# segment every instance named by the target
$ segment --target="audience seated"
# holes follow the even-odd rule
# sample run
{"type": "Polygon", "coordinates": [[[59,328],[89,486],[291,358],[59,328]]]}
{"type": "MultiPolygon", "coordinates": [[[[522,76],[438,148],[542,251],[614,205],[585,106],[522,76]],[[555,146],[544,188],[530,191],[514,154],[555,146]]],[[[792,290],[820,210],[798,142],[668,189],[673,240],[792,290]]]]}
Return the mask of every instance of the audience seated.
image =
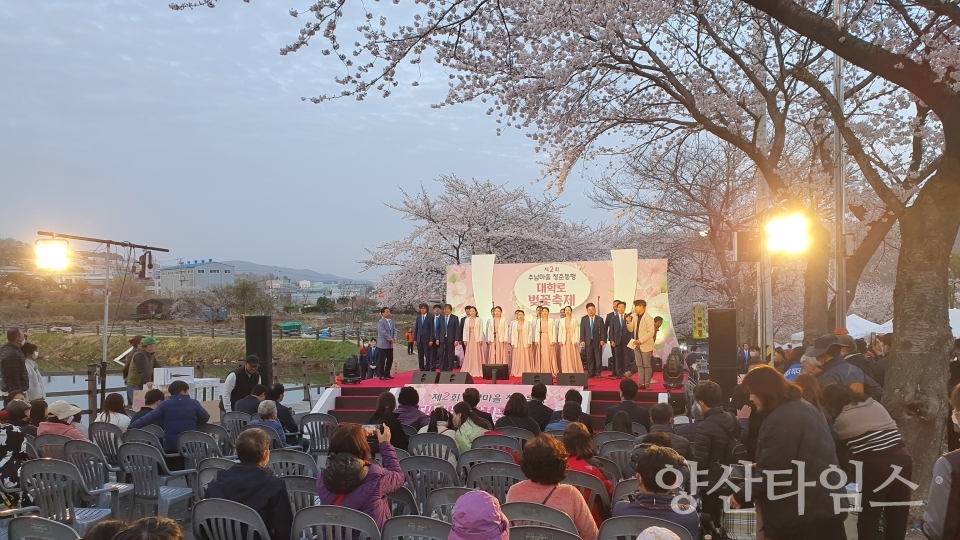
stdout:
{"type": "MultiPolygon", "coordinates": [[[[376,404],[376,409],[374,413],[368,421],[368,424],[383,424],[389,426],[391,433],[391,444],[396,448],[407,450],[409,443],[408,437],[395,413],[397,402],[393,394],[388,391],[379,394],[376,404]]],[[[378,439],[371,437],[369,443],[374,454],[379,452],[377,444],[378,439]]]]}
{"type": "Polygon", "coordinates": [[[668,467],[680,468],[681,458],[674,449],[657,446],[650,446],[640,456],[636,478],[640,489],[614,505],[613,512],[614,517],[634,515],[638,516],[659,518],[679,525],[687,529],[693,538],[699,538],[700,521],[692,499],[684,497],[676,497],[673,492],[681,481],[675,473],[667,472],[662,475],[662,485],[657,480],[658,473],[668,467]]]}
{"type": "Polygon", "coordinates": [[[633,423],[629,414],[625,411],[619,411],[613,415],[611,423],[611,430],[615,432],[623,433],[635,436],[637,435],[633,429],[633,423]]]}
{"type": "Polygon", "coordinates": [[[598,529],[590,510],[579,490],[573,486],[559,483],[565,478],[568,469],[567,460],[567,453],[560,441],[547,434],[541,434],[528,441],[524,447],[520,466],[527,479],[517,483],[510,487],[506,498],[506,502],[529,502],[551,506],[566,513],[573,521],[582,540],[596,540],[598,529]]]}
{"type": "Polygon", "coordinates": [[[30,423],[31,404],[27,402],[18,400],[14,400],[9,403],[6,408],[8,415],[8,422],[13,425],[19,428],[25,435],[36,436],[37,428],[30,423]]]}
{"type": "Polygon", "coordinates": [[[277,419],[277,405],[271,400],[265,400],[259,403],[258,411],[259,419],[251,420],[250,425],[261,425],[270,429],[276,432],[280,441],[285,441],[285,436],[283,427],[277,419]]]}
{"type": "MultiPolygon", "coordinates": [[[[657,433],[667,433],[671,441],[671,447],[681,456],[686,459],[693,459],[691,447],[689,440],[674,433],[673,424],[673,409],[669,404],[663,403],[658,403],[650,408],[650,415],[651,421],[650,434],[657,433]]],[[[643,437],[639,437],[638,443],[643,441],[643,437]]]]}
{"type": "Polygon", "coordinates": [[[110,393],[104,400],[102,406],[102,412],[97,415],[94,421],[99,422],[104,422],[119,426],[121,430],[126,431],[131,421],[130,417],[127,416],[123,396],[118,393],[110,393]]]}
{"type": "Polygon", "coordinates": [[[529,415],[540,427],[541,431],[546,431],[552,415],[554,411],[544,404],[547,393],[546,385],[539,383],[532,387],[530,398],[528,402],[528,409],[529,415]]]}
{"type": "Polygon", "coordinates": [[[114,519],[109,519],[100,522],[89,528],[81,540],[112,540],[119,533],[132,525],[123,521],[114,519]]]}
{"type": "Polygon", "coordinates": [[[526,399],[522,393],[514,393],[509,397],[504,409],[503,414],[494,425],[494,429],[499,429],[505,427],[515,427],[528,430],[535,434],[539,434],[541,430],[537,422],[530,417],[526,399]]]}
{"type": "MultiPolygon", "coordinates": [[[[156,389],[151,389],[144,394],[144,406],[137,411],[131,419],[131,422],[138,420],[155,409],[158,404],[166,398],[162,390],[156,389]]],[[[157,419],[152,423],[159,426],[161,425],[157,419]]]]}
{"type": "MultiPolygon", "coordinates": [[[[613,496],[614,487],[612,481],[608,478],[600,464],[594,460],[596,449],[592,436],[580,422],[572,422],[565,428],[563,438],[563,445],[568,455],[567,462],[568,470],[582,472],[598,478],[606,488],[608,500],[613,496]]],[[[602,504],[598,499],[596,504],[591,508],[591,512],[598,527],[605,517],[602,504]]],[[[589,490],[585,493],[585,499],[589,501],[590,495],[589,490]]]]}
{"type": "MultiPolygon", "coordinates": [[[[583,397],[580,391],[573,389],[571,389],[565,392],[564,402],[571,401],[578,403],[581,407],[581,414],[579,420],[591,433],[593,432],[592,419],[588,413],[583,411],[583,397]]],[[[562,411],[552,411],[550,418],[550,422],[560,420],[562,416],[562,411]]]]}
{"type": "Polygon", "coordinates": [[[551,422],[546,426],[546,431],[552,431],[556,430],[560,431],[564,430],[572,422],[579,422],[581,411],[580,404],[575,402],[566,402],[563,407],[560,421],[559,420],[551,422]]]}
{"type": "Polygon", "coordinates": [[[419,429],[418,433],[438,433],[446,435],[453,439],[456,432],[452,424],[452,419],[450,414],[444,407],[436,407],[431,413],[429,417],[429,422],[423,427],[419,429]]]}
{"type": "Polygon", "coordinates": [[[485,420],[479,417],[474,409],[468,403],[461,401],[454,406],[453,413],[451,417],[453,424],[456,428],[454,438],[461,452],[471,449],[473,441],[477,438],[483,435],[493,427],[485,420]]]}
{"type": "Polygon", "coordinates": [[[630,416],[632,422],[640,423],[649,431],[650,426],[649,413],[648,409],[635,403],[634,400],[639,388],[637,384],[633,379],[625,378],[620,381],[619,387],[620,391],[621,403],[608,407],[606,413],[605,424],[611,423],[615,414],[620,411],[627,412],[630,416]]]}
{"type": "Polygon", "coordinates": [[[276,383],[267,392],[266,399],[273,401],[276,404],[277,414],[276,418],[283,428],[284,432],[294,434],[287,436],[285,440],[288,445],[295,445],[299,444],[299,435],[300,429],[298,424],[295,419],[293,412],[290,408],[282,404],[285,393],[285,388],[282,383],[276,383]]]}
{"type": "Polygon", "coordinates": [[[391,428],[386,424],[374,434],[379,444],[382,466],[372,461],[371,451],[363,425],[346,423],[338,426],[331,435],[326,466],[317,479],[317,486],[321,504],[347,507],[370,515],[380,528],[392,514],[386,495],[396,490],[404,484],[404,479],[394,447],[391,443],[391,428]]]}
{"type": "Polygon", "coordinates": [[[412,387],[406,386],[400,389],[397,400],[399,404],[395,412],[398,419],[401,424],[408,425],[418,430],[429,423],[429,416],[422,412],[419,408],[420,397],[416,389],[412,387]]]}
{"type": "Polygon", "coordinates": [[[8,508],[18,508],[20,500],[20,469],[22,464],[29,459],[25,451],[25,433],[18,427],[9,423],[2,423],[0,427],[0,473],[0,481],[6,489],[15,493],[0,493],[0,500],[4,501],[8,508]]]}
{"type": "Polygon", "coordinates": [[[477,409],[480,401],[480,396],[479,391],[475,388],[466,388],[463,394],[463,401],[468,403],[473,409],[477,416],[487,421],[488,425],[493,426],[494,422],[490,413],[477,409]]]}
{"type": "Polygon", "coordinates": [[[38,428],[41,422],[45,421],[48,407],[46,400],[38,400],[31,402],[31,408],[29,416],[30,420],[30,424],[38,428]]]}
{"type": "Polygon", "coordinates": [[[257,414],[257,410],[260,404],[266,397],[267,388],[261,384],[255,384],[251,390],[251,394],[240,399],[236,403],[232,410],[246,413],[252,415],[257,414]]]}
{"type": "Polygon", "coordinates": [[[50,404],[46,410],[46,419],[40,423],[37,429],[37,435],[51,434],[67,436],[72,439],[83,440],[90,440],[83,433],[79,431],[74,423],[75,415],[79,414],[81,409],[62,400],[58,400],[50,404]]]}
{"type": "Polygon", "coordinates": [[[189,396],[189,387],[187,383],[179,380],[172,382],[169,386],[170,398],[160,402],[154,410],[130,423],[130,428],[139,428],[159,421],[164,432],[163,441],[164,450],[169,453],[177,452],[177,446],[179,435],[185,431],[196,430],[198,425],[206,424],[210,416],[198,401],[189,396]]]}
{"type": "Polygon", "coordinates": [[[240,463],[218,473],[207,489],[204,497],[226,499],[240,503],[253,509],[260,515],[272,538],[277,539],[290,538],[293,516],[292,510],[284,481],[273,474],[272,469],[266,467],[269,460],[271,440],[269,436],[259,430],[245,430],[240,433],[236,441],[235,450],[240,463]]]}
{"type": "Polygon", "coordinates": [[[461,496],[457,499],[452,518],[451,527],[447,540],[509,540],[509,521],[502,511],[498,500],[488,493],[481,491],[472,491],[461,496]]]}

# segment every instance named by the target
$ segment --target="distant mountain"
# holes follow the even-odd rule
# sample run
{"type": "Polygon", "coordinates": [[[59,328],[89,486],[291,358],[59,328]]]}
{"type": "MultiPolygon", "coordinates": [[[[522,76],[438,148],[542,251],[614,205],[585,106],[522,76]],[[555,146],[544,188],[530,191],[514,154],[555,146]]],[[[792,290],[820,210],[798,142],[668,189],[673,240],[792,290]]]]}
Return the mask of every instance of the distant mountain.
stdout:
{"type": "Polygon", "coordinates": [[[318,272],[308,269],[296,269],[284,267],[264,265],[245,261],[229,260],[222,263],[235,266],[234,273],[248,273],[263,276],[273,275],[277,279],[286,277],[293,281],[307,280],[314,281],[336,281],[349,280],[361,283],[372,284],[370,280],[364,280],[345,278],[331,274],[318,272]]]}

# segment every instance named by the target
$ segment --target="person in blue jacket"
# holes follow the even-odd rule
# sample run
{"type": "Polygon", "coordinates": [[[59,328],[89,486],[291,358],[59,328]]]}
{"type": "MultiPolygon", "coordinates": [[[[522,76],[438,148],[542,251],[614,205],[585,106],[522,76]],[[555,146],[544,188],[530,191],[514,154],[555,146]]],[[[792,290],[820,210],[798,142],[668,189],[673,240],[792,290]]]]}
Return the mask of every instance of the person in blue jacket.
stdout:
{"type": "Polygon", "coordinates": [[[129,428],[139,428],[158,421],[164,430],[163,443],[164,451],[170,453],[177,452],[178,441],[179,435],[185,431],[196,430],[198,425],[206,424],[210,417],[209,413],[201,406],[200,402],[190,397],[188,383],[181,381],[174,381],[169,386],[170,398],[160,402],[155,409],[130,424],[129,428]]]}

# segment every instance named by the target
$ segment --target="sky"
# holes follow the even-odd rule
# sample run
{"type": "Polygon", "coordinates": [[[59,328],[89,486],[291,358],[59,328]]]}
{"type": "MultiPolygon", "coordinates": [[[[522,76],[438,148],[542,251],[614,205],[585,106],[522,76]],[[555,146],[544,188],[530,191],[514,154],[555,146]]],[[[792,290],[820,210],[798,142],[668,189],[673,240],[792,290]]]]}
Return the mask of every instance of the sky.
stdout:
{"type": "MultiPolygon", "coordinates": [[[[504,182],[536,191],[545,188],[532,142],[521,132],[510,130],[501,137],[482,103],[432,109],[446,95],[446,75],[439,66],[425,62],[416,89],[402,82],[393,96],[313,104],[300,99],[342,89],[333,80],[343,69],[333,57],[322,56],[317,45],[283,57],[278,50],[294,40],[304,20],[290,17],[288,9],[308,7],[258,0],[222,0],[218,8],[174,12],[165,0],[31,2],[0,0],[0,186],[5,194],[0,215],[0,235],[32,243],[38,229],[166,247],[172,253],[157,256],[162,263],[183,259],[245,260],[268,265],[307,268],[351,278],[376,279],[383,271],[360,272],[365,249],[406,235],[411,225],[383,204],[399,200],[399,188],[417,189],[422,182],[436,193],[436,179],[441,173],[504,182]]],[[[569,204],[568,219],[610,220],[608,213],[590,207],[583,193],[589,186],[589,169],[576,169],[559,201],[569,204]]]]}

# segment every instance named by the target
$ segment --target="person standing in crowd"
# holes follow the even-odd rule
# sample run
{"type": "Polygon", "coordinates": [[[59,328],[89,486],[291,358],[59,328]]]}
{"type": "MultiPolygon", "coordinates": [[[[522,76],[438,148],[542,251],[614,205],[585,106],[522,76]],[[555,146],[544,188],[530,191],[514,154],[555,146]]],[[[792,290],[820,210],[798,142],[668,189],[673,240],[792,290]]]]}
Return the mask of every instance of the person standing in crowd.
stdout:
{"type": "Polygon", "coordinates": [[[454,438],[461,452],[471,449],[473,440],[485,434],[485,432],[492,429],[492,425],[488,425],[487,421],[478,416],[471,406],[468,403],[461,401],[454,406],[452,416],[453,423],[457,429],[454,438]]]}
{"type": "Polygon", "coordinates": [[[509,335],[507,322],[502,315],[502,308],[496,305],[491,311],[492,318],[487,322],[486,331],[487,350],[486,353],[486,362],[492,364],[507,364],[508,360],[507,349],[506,345],[509,340],[509,335]]]}
{"type": "Polygon", "coordinates": [[[494,426],[495,430],[505,427],[514,427],[524,429],[536,434],[540,433],[540,429],[538,423],[530,417],[526,399],[522,393],[513,393],[508,399],[503,411],[503,415],[498,419],[494,426]]]}
{"type": "MultiPolygon", "coordinates": [[[[164,400],[165,396],[163,391],[158,389],[153,389],[146,392],[144,398],[144,406],[138,411],[134,415],[131,419],[132,422],[137,420],[154,410],[158,404],[164,400]]],[[[156,420],[153,424],[162,427],[159,420],[156,420]]]]}
{"type": "MultiPolygon", "coordinates": [[[[723,475],[723,465],[731,465],[727,450],[731,441],[740,438],[740,426],[735,417],[724,410],[721,387],[714,381],[706,381],[699,384],[695,391],[695,397],[703,413],[703,420],[696,423],[691,439],[693,458],[699,465],[700,469],[707,470],[706,481],[710,488],[716,485],[723,475]]],[[[703,511],[709,515],[715,526],[720,526],[722,503],[719,497],[723,493],[715,493],[703,496],[701,500],[703,511]]]]}
{"type": "Polygon", "coordinates": [[[432,370],[432,364],[431,360],[434,318],[430,312],[426,303],[420,303],[419,308],[419,314],[416,319],[413,333],[413,337],[417,344],[418,366],[420,371],[428,371],[432,370]]]}
{"type": "MultiPolygon", "coordinates": [[[[593,476],[602,482],[607,492],[608,500],[612,498],[614,489],[613,483],[607,478],[601,465],[593,459],[596,455],[596,447],[589,431],[580,422],[571,422],[564,430],[562,439],[563,445],[568,455],[567,462],[568,470],[581,472],[593,476]]],[[[606,516],[600,499],[598,497],[595,504],[591,509],[591,513],[598,527],[606,516]]],[[[585,490],[583,499],[588,500],[592,497],[590,490],[585,490]]]]}
{"type": "Polygon", "coordinates": [[[473,306],[466,306],[466,316],[462,321],[458,341],[463,345],[464,356],[461,369],[461,372],[469,373],[474,379],[478,379],[482,378],[483,353],[483,326],[482,321],[478,316],[477,309],[473,306]]]}
{"type": "Polygon", "coordinates": [[[538,383],[533,386],[531,390],[530,399],[528,402],[528,409],[530,417],[540,426],[541,431],[545,431],[548,424],[550,422],[553,410],[544,404],[547,396],[547,387],[542,383],[538,383]]]}
{"type": "Polygon", "coordinates": [[[535,346],[533,364],[535,372],[546,373],[550,373],[555,376],[557,372],[556,345],[556,326],[554,321],[550,317],[550,312],[548,307],[540,306],[540,315],[534,323],[533,339],[535,346]]]}
{"type": "Polygon", "coordinates": [[[681,457],[674,449],[651,445],[638,455],[635,476],[639,490],[630,494],[627,498],[615,501],[612,513],[613,517],[636,516],[660,519],[681,526],[689,532],[692,538],[700,538],[700,520],[695,507],[690,505],[693,499],[676,498],[670,487],[683,481],[674,473],[669,472],[663,473],[664,469],[671,468],[679,471],[683,466],[681,457]]]}
{"type": "Polygon", "coordinates": [[[46,409],[46,416],[44,421],[40,422],[37,429],[37,436],[48,434],[62,435],[72,439],[89,441],[89,439],[82,433],[78,429],[74,422],[75,416],[79,414],[81,409],[62,400],[58,400],[50,404],[46,409]]]}
{"type": "Polygon", "coordinates": [[[26,366],[26,358],[22,348],[26,341],[24,333],[18,328],[13,328],[7,331],[7,342],[0,346],[0,374],[2,374],[2,386],[0,386],[4,394],[4,406],[11,401],[11,394],[16,391],[25,393],[29,388],[29,378],[26,366]]]}
{"type": "Polygon", "coordinates": [[[377,365],[377,369],[381,381],[395,378],[390,374],[393,365],[394,357],[393,359],[394,346],[397,336],[396,326],[392,320],[390,308],[384,307],[380,309],[381,318],[378,322],[377,329],[377,348],[378,352],[377,365]]]}
{"type": "Polygon", "coordinates": [[[611,423],[615,414],[621,411],[626,412],[630,417],[632,422],[642,424],[646,430],[650,429],[650,415],[649,408],[639,405],[634,401],[638,392],[639,388],[636,382],[629,378],[625,378],[619,382],[619,389],[621,401],[619,404],[609,406],[606,411],[605,424],[611,423]]]}
{"type": "Polygon", "coordinates": [[[106,396],[102,405],[102,411],[96,416],[95,421],[108,423],[118,426],[121,430],[126,431],[132,421],[126,414],[126,410],[124,406],[124,400],[122,395],[118,393],[111,393],[106,396]]]}
{"type": "Polygon", "coordinates": [[[866,377],[876,381],[876,375],[873,368],[875,364],[858,351],[855,340],[849,334],[842,334],[837,336],[838,341],[841,347],[840,354],[846,362],[859,368],[866,377]]]}
{"type": "Polygon", "coordinates": [[[128,393],[132,395],[132,390],[141,390],[145,385],[147,389],[152,389],[154,382],[154,369],[162,367],[156,358],[155,354],[158,342],[153,336],[146,336],[141,341],[141,348],[134,351],[129,367],[126,379],[126,384],[128,388],[128,393]]]}
{"type": "Polygon", "coordinates": [[[242,399],[250,395],[254,387],[260,383],[260,376],[258,372],[260,362],[256,355],[248,355],[244,361],[244,365],[235,369],[228,374],[225,380],[221,398],[221,409],[225,412],[232,412],[237,402],[242,399]]]}
{"type": "Polygon", "coordinates": [[[382,424],[390,428],[391,436],[391,442],[394,447],[406,450],[409,442],[408,437],[402,428],[402,425],[398,419],[395,412],[397,405],[396,397],[390,391],[384,391],[378,397],[374,413],[368,420],[367,424],[382,424]]]}
{"type": "Polygon", "coordinates": [[[396,410],[396,414],[400,423],[406,425],[413,427],[418,430],[429,422],[429,417],[419,409],[420,397],[418,391],[414,388],[409,386],[405,386],[399,389],[397,400],[399,404],[396,410]]]}
{"type": "Polygon", "coordinates": [[[558,331],[557,336],[560,347],[560,363],[559,372],[564,373],[581,373],[583,369],[580,350],[580,323],[572,318],[572,310],[571,306],[565,306],[561,312],[562,316],[558,323],[558,331]]]}
{"type": "Polygon", "coordinates": [[[876,381],[882,388],[885,384],[885,379],[886,369],[893,341],[893,333],[886,333],[877,337],[877,355],[874,360],[873,371],[876,376],[876,381]]]}
{"type": "Polygon", "coordinates": [[[163,442],[164,451],[170,453],[178,452],[178,437],[185,431],[196,430],[198,425],[206,424],[210,420],[210,415],[197,400],[193,399],[189,394],[189,386],[186,382],[178,380],[172,382],[168,387],[170,398],[160,402],[154,410],[136,420],[131,422],[129,426],[132,429],[139,429],[146,425],[159,421],[164,431],[163,442]]]}
{"type": "Polygon", "coordinates": [[[43,377],[39,369],[37,361],[39,357],[38,347],[32,343],[27,342],[20,348],[25,357],[25,366],[27,371],[29,383],[28,388],[25,392],[25,397],[27,401],[33,401],[41,399],[45,399],[45,387],[43,381],[43,377]]]}
{"type": "Polygon", "coordinates": [[[429,371],[440,370],[440,322],[443,315],[443,307],[436,303],[433,307],[433,314],[430,337],[430,354],[428,366],[429,366],[429,371]]]}
{"type": "Polygon", "coordinates": [[[530,322],[525,320],[525,312],[519,309],[515,311],[516,320],[512,324],[510,336],[511,354],[511,377],[521,377],[522,373],[534,371],[533,366],[532,343],[532,328],[530,322]]]}
{"type": "Polygon", "coordinates": [[[379,529],[391,515],[391,510],[387,495],[402,487],[405,480],[394,447],[391,443],[392,434],[389,426],[385,425],[375,432],[383,466],[374,461],[364,428],[360,424],[346,423],[338,426],[331,435],[326,466],[317,477],[317,488],[321,504],[339,506],[353,509],[371,516],[379,529]]]}
{"type": "Polygon", "coordinates": [[[134,391],[141,388],[140,387],[126,384],[126,382],[129,377],[129,372],[131,363],[134,356],[142,347],[142,341],[145,336],[137,335],[128,340],[128,342],[131,346],[131,351],[125,356],[124,365],[122,369],[122,375],[126,385],[127,404],[128,402],[132,407],[134,391]]]}
{"type": "Polygon", "coordinates": [[[464,402],[469,404],[475,414],[486,421],[488,425],[493,426],[494,422],[490,413],[478,409],[480,401],[480,392],[475,388],[470,387],[464,390],[462,398],[464,402]]]}
{"type": "Polygon", "coordinates": [[[911,481],[913,461],[902,440],[896,424],[887,411],[880,403],[838,384],[830,384],[823,389],[824,406],[827,413],[833,418],[837,435],[846,448],[837,452],[846,459],[840,459],[841,465],[847,465],[848,459],[862,462],[861,509],[857,522],[858,539],[871,540],[880,538],[879,526],[882,513],[885,540],[903,539],[907,528],[911,496],[911,488],[903,481],[886,482],[892,472],[900,468],[899,476],[907,482],[911,481]]]}
{"type": "Polygon", "coordinates": [[[414,347],[414,335],[413,328],[408,327],[407,331],[405,333],[405,339],[407,343],[407,354],[412,356],[414,347]]]}
{"type": "Polygon", "coordinates": [[[602,351],[605,344],[604,340],[607,333],[603,320],[596,315],[596,306],[591,302],[586,305],[587,314],[582,317],[580,323],[580,345],[584,348],[586,357],[588,377],[597,378],[601,377],[602,363],[602,351]]]}
{"type": "Polygon", "coordinates": [[[258,414],[258,409],[261,402],[266,398],[267,388],[261,384],[255,384],[251,390],[249,395],[240,399],[234,404],[233,409],[234,411],[243,412],[250,415],[258,414]]]}
{"type": "Polygon", "coordinates": [[[604,319],[604,325],[606,332],[603,337],[606,342],[610,345],[611,353],[608,366],[611,372],[611,377],[616,378],[617,374],[616,362],[616,352],[615,345],[616,341],[612,339],[613,327],[614,325],[618,324],[619,316],[618,312],[619,300],[614,299],[612,306],[612,311],[607,314],[604,319]]]}
{"type": "MultiPolygon", "coordinates": [[[[744,378],[743,382],[758,410],[768,415],[761,426],[757,446],[757,457],[752,474],[753,482],[752,497],[758,508],[758,521],[762,520],[764,536],[768,538],[816,538],[820,540],[846,540],[843,523],[846,514],[834,512],[833,490],[818,482],[800,485],[812,478],[822,478],[825,471],[838,466],[836,451],[832,435],[823,414],[813,406],[802,399],[800,388],[787,381],[772,367],[762,366],[749,372],[744,378]],[[797,463],[805,467],[801,478],[797,463]],[[803,490],[802,511],[798,491],[803,490]]],[[[729,496],[730,507],[738,508],[745,504],[745,488],[729,496]]]]}
{"type": "MultiPolygon", "coordinates": [[[[922,531],[931,540],[947,540],[960,538],[960,450],[953,450],[941,456],[935,463],[928,491],[927,502],[923,518],[922,531]]],[[[960,384],[952,388],[950,396],[951,414],[948,429],[960,430],[960,384]]]]}
{"type": "Polygon", "coordinates": [[[520,465],[522,471],[527,479],[512,485],[508,491],[506,499],[507,503],[516,502],[530,502],[555,508],[567,514],[573,521],[579,536],[584,540],[596,540],[598,531],[596,523],[584,498],[575,486],[560,483],[566,476],[568,470],[567,451],[559,440],[547,434],[541,434],[528,441],[524,447],[520,465]]]}
{"type": "Polygon", "coordinates": [[[812,347],[808,348],[807,356],[815,357],[819,366],[816,376],[822,388],[835,383],[845,386],[857,393],[865,394],[879,400],[883,394],[883,389],[877,382],[864,375],[863,371],[846,361],[841,354],[842,349],[839,337],[832,334],[826,334],[815,339],[812,347]]]}
{"type": "Polygon", "coordinates": [[[634,317],[628,323],[628,330],[632,337],[631,342],[634,354],[634,363],[628,368],[625,376],[631,379],[635,368],[639,375],[637,384],[648,390],[652,388],[651,381],[653,373],[652,358],[654,347],[654,325],[652,317],[646,311],[647,304],[645,300],[634,300],[634,317]]]}
{"type": "Polygon", "coordinates": [[[618,379],[624,377],[629,356],[633,352],[628,348],[629,338],[625,316],[626,303],[620,301],[616,301],[616,305],[615,312],[611,314],[613,317],[608,316],[608,322],[606,323],[607,333],[607,340],[610,345],[612,354],[611,369],[613,377],[618,379]]]}
{"type": "Polygon", "coordinates": [[[744,374],[747,372],[747,368],[749,364],[750,348],[750,343],[744,342],[740,348],[737,353],[737,364],[738,374],[744,374]]]}
{"type": "Polygon", "coordinates": [[[498,499],[483,491],[474,490],[460,496],[454,509],[451,521],[451,530],[446,540],[509,540],[509,520],[502,512],[498,499]]]}
{"type": "Polygon", "coordinates": [[[213,481],[208,486],[204,497],[224,499],[240,503],[256,511],[261,518],[272,538],[283,539],[290,537],[293,520],[293,514],[285,483],[282,478],[277,477],[267,465],[269,461],[271,441],[269,435],[259,430],[245,430],[239,434],[235,445],[236,455],[240,462],[227,469],[218,471],[213,481]]]}
{"type": "Polygon", "coordinates": [[[437,338],[439,342],[440,362],[440,370],[449,372],[453,370],[456,345],[460,324],[459,318],[452,314],[452,306],[445,303],[443,316],[439,319],[439,324],[437,338]]]}
{"type": "Polygon", "coordinates": [[[792,349],[791,348],[790,357],[787,363],[787,367],[782,372],[786,380],[793,382],[803,371],[802,366],[802,360],[805,350],[804,348],[799,347],[792,349]]]}

